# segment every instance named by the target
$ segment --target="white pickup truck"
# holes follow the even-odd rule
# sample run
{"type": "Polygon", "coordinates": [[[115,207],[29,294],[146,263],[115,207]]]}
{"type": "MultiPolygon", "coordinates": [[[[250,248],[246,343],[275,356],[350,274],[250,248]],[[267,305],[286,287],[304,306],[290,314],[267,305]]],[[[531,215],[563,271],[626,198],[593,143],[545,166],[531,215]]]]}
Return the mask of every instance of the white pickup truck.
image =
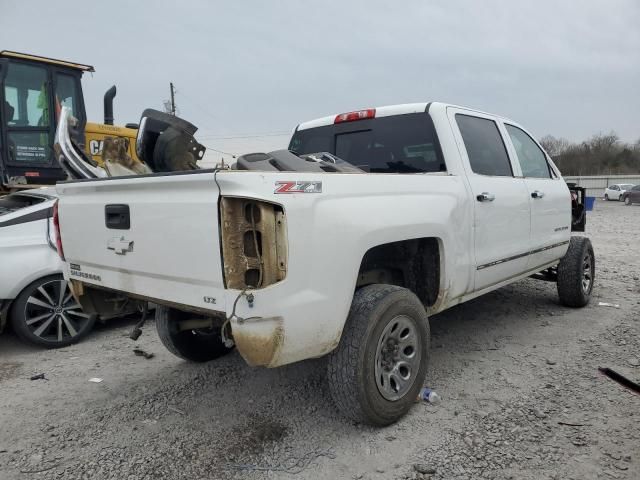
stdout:
{"type": "Polygon", "coordinates": [[[59,202],[54,216],[59,235],[58,248],[66,262],[65,275],[84,310],[105,315],[112,293],[158,304],[155,321],[161,340],[174,354],[192,361],[210,361],[235,347],[249,365],[273,367],[327,354],[328,386],[338,408],[353,420],[378,425],[393,423],[407,412],[425,381],[429,351],[429,314],[434,314],[528,276],[556,281],[561,304],[583,307],[589,300],[594,280],[594,252],[587,237],[570,235],[573,230],[584,231],[584,215],[579,193],[572,194],[548,155],[521,125],[499,116],[443,103],[417,103],[370,109],[325,117],[297,125],[288,150],[241,156],[234,169],[165,173],[58,183],[59,202]]]}

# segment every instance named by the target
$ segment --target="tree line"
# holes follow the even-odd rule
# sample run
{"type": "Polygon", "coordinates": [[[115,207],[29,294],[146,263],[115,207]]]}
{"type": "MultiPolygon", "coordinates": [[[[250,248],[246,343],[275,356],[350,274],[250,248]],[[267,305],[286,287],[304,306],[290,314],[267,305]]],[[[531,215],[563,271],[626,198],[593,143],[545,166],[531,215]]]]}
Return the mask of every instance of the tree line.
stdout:
{"type": "Polygon", "coordinates": [[[634,144],[622,142],[616,133],[612,132],[608,134],[596,134],[589,139],[579,143],[573,143],[564,138],[558,138],[548,135],[540,139],[540,143],[554,161],[563,174],[571,176],[633,174],[640,174],[640,139],[634,144]]]}

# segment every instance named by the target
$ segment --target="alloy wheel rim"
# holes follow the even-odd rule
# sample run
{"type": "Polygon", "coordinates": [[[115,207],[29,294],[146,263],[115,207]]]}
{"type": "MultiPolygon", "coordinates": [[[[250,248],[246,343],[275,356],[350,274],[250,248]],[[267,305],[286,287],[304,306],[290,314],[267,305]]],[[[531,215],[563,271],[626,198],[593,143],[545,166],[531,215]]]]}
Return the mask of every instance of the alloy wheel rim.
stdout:
{"type": "Polygon", "coordinates": [[[583,264],[582,285],[583,291],[587,294],[589,294],[592,286],[593,280],[593,261],[590,253],[587,253],[583,260],[583,264]]]}
{"type": "Polygon", "coordinates": [[[81,307],[75,300],[69,289],[67,282],[63,280],[52,280],[44,283],[34,290],[28,298],[25,306],[24,317],[27,328],[31,334],[48,342],[60,342],[78,335],[91,317],[82,311],[81,307]]]}
{"type": "Polygon", "coordinates": [[[393,318],[384,329],[377,344],[374,373],[378,390],[383,397],[391,402],[401,399],[409,391],[415,380],[421,362],[422,349],[416,326],[408,316],[401,315],[393,318]]]}

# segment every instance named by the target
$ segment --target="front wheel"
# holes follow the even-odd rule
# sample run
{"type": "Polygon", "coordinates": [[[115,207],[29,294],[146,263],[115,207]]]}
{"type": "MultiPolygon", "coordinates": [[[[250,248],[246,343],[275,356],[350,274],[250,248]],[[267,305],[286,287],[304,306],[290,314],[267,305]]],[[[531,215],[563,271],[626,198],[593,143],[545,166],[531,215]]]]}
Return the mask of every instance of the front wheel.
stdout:
{"type": "Polygon", "coordinates": [[[624,203],[626,206],[630,206],[632,203],[629,196],[626,196],[624,199],[624,203]]]}
{"type": "Polygon", "coordinates": [[[226,347],[222,340],[219,327],[204,329],[196,329],[180,330],[180,321],[188,318],[190,314],[164,306],[157,306],[155,310],[155,318],[156,328],[162,343],[173,354],[188,361],[203,362],[213,360],[229,353],[233,348],[226,347]]]}
{"type": "Polygon", "coordinates": [[[606,195],[605,193],[604,198],[606,201],[609,201],[609,197],[607,193],[606,195]]]}
{"type": "Polygon", "coordinates": [[[396,286],[379,284],[364,287],[356,291],[339,345],[329,356],[327,368],[329,389],[335,404],[344,415],[357,422],[380,426],[391,424],[405,415],[414,402],[426,376],[429,355],[428,350],[430,334],[427,314],[419,299],[409,290],[396,286]]]}
{"type": "Polygon", "coordinates": [[[595,278],[595,258],[593,249],[590,240],[585,237],[572,237],[567,252],[560,262],[557,269],[557,286],[560,302],[565,305],[571,307],[581,307],[586,306],[589,302],[595,278]]]}

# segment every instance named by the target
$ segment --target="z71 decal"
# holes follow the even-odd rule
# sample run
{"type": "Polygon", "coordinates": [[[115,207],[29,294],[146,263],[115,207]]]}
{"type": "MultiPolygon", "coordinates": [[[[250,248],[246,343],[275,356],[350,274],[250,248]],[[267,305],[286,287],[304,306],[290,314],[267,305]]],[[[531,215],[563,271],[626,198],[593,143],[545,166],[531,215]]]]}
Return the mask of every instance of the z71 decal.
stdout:
{"type": "Polygon", "coordinates": [[[322,182],[318,181],[276,181],[274,194],[311,193],[322,193],[322,182]]]}

